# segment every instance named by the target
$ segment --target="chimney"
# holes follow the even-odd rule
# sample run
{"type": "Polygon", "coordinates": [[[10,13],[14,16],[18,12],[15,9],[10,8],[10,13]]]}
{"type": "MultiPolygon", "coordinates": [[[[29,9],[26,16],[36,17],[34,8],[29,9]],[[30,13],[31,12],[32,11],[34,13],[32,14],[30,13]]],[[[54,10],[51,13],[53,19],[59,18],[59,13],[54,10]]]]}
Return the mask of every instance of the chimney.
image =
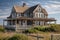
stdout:
{"type": "Polygon", "coordinates": [[[26,6],[26,3],[23,3],[23,7],[26,6]]]}

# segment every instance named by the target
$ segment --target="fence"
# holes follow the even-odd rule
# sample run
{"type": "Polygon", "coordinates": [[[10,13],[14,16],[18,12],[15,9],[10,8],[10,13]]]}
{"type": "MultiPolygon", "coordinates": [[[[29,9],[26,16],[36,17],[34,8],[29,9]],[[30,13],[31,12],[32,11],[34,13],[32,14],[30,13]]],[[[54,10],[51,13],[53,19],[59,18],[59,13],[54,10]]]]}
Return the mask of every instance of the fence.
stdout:
{"type": "Polygon", "coordinates": [[[51,36],[51,40],[60,40],[60,34],[52,34],[51,36]]]}

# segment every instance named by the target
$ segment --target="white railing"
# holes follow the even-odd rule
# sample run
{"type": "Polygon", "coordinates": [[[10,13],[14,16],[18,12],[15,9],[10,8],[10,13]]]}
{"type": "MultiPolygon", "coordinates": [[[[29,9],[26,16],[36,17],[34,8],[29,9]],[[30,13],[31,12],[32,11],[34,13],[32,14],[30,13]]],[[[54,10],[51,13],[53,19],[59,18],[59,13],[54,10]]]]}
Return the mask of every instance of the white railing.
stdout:
{"type": "Polygon", "coordinates": [[[30,25],[20,25],[15,28],[17,29],[28,29],[34,27],[30,25]]]}
{"type": "Polygon", "coordinates": [[[4,25],[4,27],[8,27],[6,28],[10,27],[14,27],[15,29],[16,25],[4,25]]]}
{"type": "MultiPolygon", "coordinates": [[[[31,25],[7,25],[4,27],[9,28],[13,28],[17,30],[22,29],[28,29],[36,27],[38,27],[38,25],[33,26],[31,25]]],[[[47,27],[48,27],[48,26],[47,25],[47,27]]]]}

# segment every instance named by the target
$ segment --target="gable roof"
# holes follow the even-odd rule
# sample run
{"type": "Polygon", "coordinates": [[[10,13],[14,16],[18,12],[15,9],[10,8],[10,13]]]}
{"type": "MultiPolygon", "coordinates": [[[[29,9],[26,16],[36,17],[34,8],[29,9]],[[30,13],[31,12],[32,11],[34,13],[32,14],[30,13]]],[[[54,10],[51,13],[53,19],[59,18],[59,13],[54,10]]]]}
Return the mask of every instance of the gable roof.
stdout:
{"type": "Polygon", "coordinates": [[[33,12],[39,5],[41,8],[41,12],[45,14],[46,15],[48,15],[47,11],[43,8],[42,9],[41,5],[37,4],[37,5],[30,7],[26,6],[22,7],[24,6],[14,6],[15,11],[19,13],[24,13],[25,11],[29,11],[30,13],[33,12]]]}
{"type": "Polygon", "coordinates": [[[36,8],[38,5],[37,5],[30,7],[28,10],[29,12],[33,12],[36,8]]]}
{"type": "Polygon", "coordinates": [[[14,6],[15,11],[21,13],[22,13],[28,9],[30,7],[26,6],[22,7],[24,6],[14,6]]]}
{"type": "Polygon", "coordinates": [[[44,13],[46,15],[48,15],[47,11],[43,8],[42,7],[41,12],[44,13]]]}

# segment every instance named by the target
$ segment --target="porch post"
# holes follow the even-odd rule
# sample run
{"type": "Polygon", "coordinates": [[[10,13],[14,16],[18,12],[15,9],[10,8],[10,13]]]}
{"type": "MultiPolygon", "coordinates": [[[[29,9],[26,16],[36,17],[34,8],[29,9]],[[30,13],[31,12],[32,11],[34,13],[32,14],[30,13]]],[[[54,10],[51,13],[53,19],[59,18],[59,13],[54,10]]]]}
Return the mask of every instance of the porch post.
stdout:
{"type": "Polygon", "coordinates": [[[50,26],[50,22],[49,20],[49,24],[50,26]]]}
{"type": "Polygon", "coordinates": [[[4,26],[4,19],[3,21],[3,28],[4,26]]]}
{"type": "Polygon", "coordinates": [[[15,20],[15,31],[17,31],[17,20],[15,20]]]}
{"type": "Polygon", "coordinates": [[[56,25],[56,20],[55,23],[56,25]]]}
{"type": "Polygon", "coordinates": [[[35,25],[35,21],[33,21],[33,27],[35,25]]]}
{"type": "Polygon", "coordinates": [[[19,26],[21,25],[21,19],[19,22],[20,25],[19,26]]]}
{"type": "Polygon", "coordinates": [[[12,24],[12,19],[11,21],[11,26],[12,24]]]}
{"type": "Polygon", "coordinates": [[[25,26],[27,26],[27,20],[25,20],[25,26]]]}

